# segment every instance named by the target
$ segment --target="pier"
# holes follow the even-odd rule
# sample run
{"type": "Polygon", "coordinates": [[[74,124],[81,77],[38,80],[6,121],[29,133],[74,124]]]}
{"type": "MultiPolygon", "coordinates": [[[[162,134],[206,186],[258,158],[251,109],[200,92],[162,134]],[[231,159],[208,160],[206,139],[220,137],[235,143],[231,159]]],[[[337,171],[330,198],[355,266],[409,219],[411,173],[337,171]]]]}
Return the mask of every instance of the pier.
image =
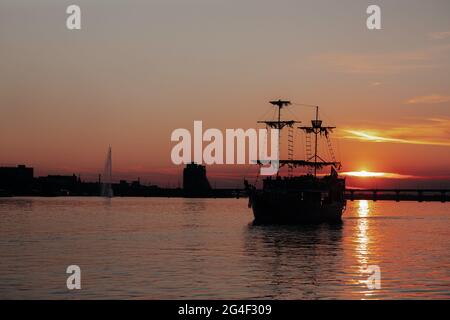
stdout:
{"type": "Polygon", "coordinates": [[[352,201],[357,200],[371,200],[375,201],[379,200],[398,201],[413,201],[424,202],[431,201],[446,202],[450,201],[450,189],[345,189],[345,198],[352,201]]]}

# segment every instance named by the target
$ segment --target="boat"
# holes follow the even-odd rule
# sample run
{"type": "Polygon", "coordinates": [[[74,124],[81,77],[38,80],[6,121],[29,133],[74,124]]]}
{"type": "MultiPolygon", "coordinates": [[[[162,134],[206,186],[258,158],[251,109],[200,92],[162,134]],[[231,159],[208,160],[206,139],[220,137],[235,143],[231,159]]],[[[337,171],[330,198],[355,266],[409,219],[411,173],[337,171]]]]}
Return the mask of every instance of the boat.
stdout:
{"type": "MultiPolygon", "coordinates": [[[[281,100],[270,101],[270,104],[278,109],[278,116],[275,121],[271,120],[257,121],[263,123],[269,128],[280,130],[280,136],[283,129],[288,129],[287,142],[287,159],[279,160],[280,169],[287,166],[288,176],[281,176],[280,171],[274,176],[265,177],[262,182],[262,189],[257,189],[256,184],[251,184],[244,179],[245,190],[249,198],[249,207],[253,209],[254,219],[254,224],[303,224],[336,223],[342,222],[342,216],[346,206],[346,201],[344,196],[345,188],[345,178],[339,177],[338,172],[341,167],[341,163],[336,161],[330,139],[330,135],[335,127],[325,126],[319,118],[319,107],[315,105],[315,119],[311,120],[311,125],[294,127],[301,122],[293,120],[282,120],[281,113],[283,109],[291,105],[291,101],[281,100]],[[305,133],[305,159],[294,159],[294,132],[297,129],[305,133]],[[326,140],[332,160],[326,161],[318,152],[318,147],[321,140],[326,140]],[[330,167],[329,174],[319,174],[320,169],[330,167]],[[296,175],[293,170],[299,168],[303,168],[307,171],[296,175]]],[[[262,165],[263,161],[257,161],[258,165],[262,165]]]]}

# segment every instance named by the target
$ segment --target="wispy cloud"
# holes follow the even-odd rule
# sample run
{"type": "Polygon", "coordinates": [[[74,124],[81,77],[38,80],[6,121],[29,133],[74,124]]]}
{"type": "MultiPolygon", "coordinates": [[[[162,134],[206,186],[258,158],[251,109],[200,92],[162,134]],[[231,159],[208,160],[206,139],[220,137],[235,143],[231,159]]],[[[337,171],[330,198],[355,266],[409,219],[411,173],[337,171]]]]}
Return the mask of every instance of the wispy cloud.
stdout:
{"type": "Polygon", "coordinates": [[[414,178],[415,176],[396,173],[382,172],[377,172],[357,171],[351,171],[349,172],[344,172],[340,173],[341,175],[353,177],[368,178],[378,178],[397,179],[405,179],[414,178]]]}
{"type": "Polygon", "coordinates": [[[445,39],[450,37],[450,31],[446,31],[442,32],[433,32],[429,34],[430,39],[439,40],[445,39]]]}
{"type": "Polygon", "coordinates": [[[424,145],[450,146],[450,119],[432,118],[419,123],[412,124],[408,126],[402,126],[390,128],[375,129],[347,128],[342,130],[344,138],[370,142],[387,143],[413,144],[424,145]]]}
{"type": "Polygon", "coordinates": [[[437,94],[431,94],[431,95],[415,97],[410,99],[405,102],[405,104],[437,104],[446,102],[450,102],[450,96],[437,94]]]}
{"type": "Polygon", "coordinates": [[[350,177],[359,178],[369,178],[374,179],[372,178],[383,179],[404,179],[425,180],[446,180],[450,178],[450,176],[446,175],[418,175],[406,174],[386,172],[376,172],[354,171],[348,172],[341,172],[338,174],[350,177]]]}
{"type": "Polygon", "coordinates": [[[322,54],[312,57],[312,62],[320,66],[323,66],[336,72],[340,72],[354,74],[394,74],[402,72],[436,68],[448,63],[448,51],[450,51],[450,45],[442,45],[420,50],[385,53],[354,53],[342,52],[322,54]]]}

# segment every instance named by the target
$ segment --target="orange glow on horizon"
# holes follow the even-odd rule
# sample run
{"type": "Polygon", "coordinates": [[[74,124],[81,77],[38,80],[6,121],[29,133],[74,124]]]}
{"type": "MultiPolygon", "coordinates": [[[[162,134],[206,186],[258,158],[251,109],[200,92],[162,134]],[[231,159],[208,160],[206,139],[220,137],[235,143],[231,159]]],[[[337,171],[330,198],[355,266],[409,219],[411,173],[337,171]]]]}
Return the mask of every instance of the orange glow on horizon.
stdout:
{"type": "Polygon", "coordinates": [[[411,178],[414,176],[408,175],[404,175],[395,173],[381,172],[374,172],[363,170],[359,171],[353,171],[340,173],[343,175],[352,177],[369,178],[383,178],[402,179],[411,178]]]}
{"type": "Polygon", "coordinates": [[[387,174],[383,172],[371,172],[363,170],[359,171],[355,171],[347,172],[342,173],[343,175],[355,177],[383,177],[387,174]]]}

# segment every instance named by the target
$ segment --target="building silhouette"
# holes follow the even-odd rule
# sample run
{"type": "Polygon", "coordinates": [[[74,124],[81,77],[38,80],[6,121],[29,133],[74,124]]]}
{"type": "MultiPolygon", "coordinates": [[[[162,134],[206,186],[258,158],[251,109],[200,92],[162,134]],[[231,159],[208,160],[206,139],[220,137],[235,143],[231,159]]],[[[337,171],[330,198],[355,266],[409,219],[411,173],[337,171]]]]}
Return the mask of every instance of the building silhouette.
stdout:
{"type": "MultiPolygon", "coordinates": [[[[102,181],[99,174],[99,180],[94,182],[82,181],[80,177],[75,175],[51,175],[34,177],[34,169],[23,165],[19,165],[15,167],[0,167],[0,197],[25,196],[43,196],[47,197],[60,196],[101,196],[102,181]]],[[[184,168],[183,175],[183,188],[162,188],[156,185],[142,184],[139,178],[130,182],[121,179],[118,183],[111,183],[114,196],[121,197],[127,197],[131,196],[142,197],[215,197],[225,198],[238,196],[242,190],[232,189],[212,189],[206,174],[206,166],[190,163],[184,168]]]]}
{"type": "Polygon", "coordinates": [[[17,195],[24,195],[30,192],[33,184],[34,176],[34,169],[23,165],[19,165],[15,167],[0,167],[0,189],[4,190],[8,190],[13,193],[17,195]]]}
{"type": "Polygon", "coordinates": [[[192,162],[185,167],[183,171],[183,190],[186,196],[203,196],[211,193],[211,187],[206,175],[206,167],[192,162]]]}

